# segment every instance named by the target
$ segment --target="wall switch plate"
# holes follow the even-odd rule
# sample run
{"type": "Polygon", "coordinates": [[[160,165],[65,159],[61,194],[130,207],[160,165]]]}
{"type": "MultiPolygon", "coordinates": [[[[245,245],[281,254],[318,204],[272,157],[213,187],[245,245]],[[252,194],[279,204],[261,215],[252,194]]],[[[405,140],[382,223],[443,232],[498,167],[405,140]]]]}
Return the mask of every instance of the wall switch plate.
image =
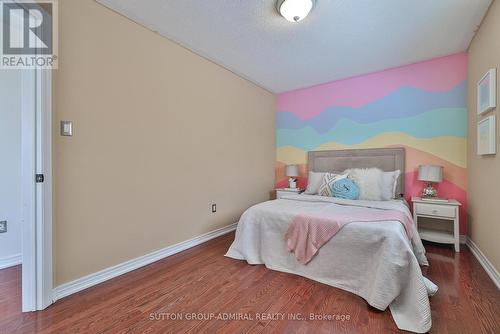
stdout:
{"type": "Polygon", "coordinates": [[[73,134],[73,132],[72,121],[70,121],[62,120],[60,123],[60,132],[61,136],[72,136],[73,134]]]}
{"type": "Polygon", "coordinates": [[[0,221],[0,233],[6,233],[7,231],[7,221],[0,221]]]}
{"type": "Polygon", "coordinates": [[[216,213],[216,204],[212,204],[212,213],[216,213]]]}

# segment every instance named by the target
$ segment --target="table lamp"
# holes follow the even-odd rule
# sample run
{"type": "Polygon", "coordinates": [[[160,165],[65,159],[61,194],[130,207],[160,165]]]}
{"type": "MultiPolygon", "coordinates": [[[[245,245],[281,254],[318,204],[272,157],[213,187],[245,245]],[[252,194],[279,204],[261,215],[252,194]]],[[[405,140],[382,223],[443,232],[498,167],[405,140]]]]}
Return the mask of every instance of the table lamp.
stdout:
{"type": "Polygon", "coordinates": [[[287,165],[286,168],[286,176],[288,176],[290,177],[288,181],[289,181],[289,188],[291,188],[295,189],[296,187],[296,180],[297,179],[293,178],[299,176],[298,166],[296,165],[287,165]]]}
{"type": "Polygon", "coordinates": [[[433,183],[442,182],[443,178],[443,166],[427,165],[420,165],[419,167],[418,180],[423,181],[427,183],[425,187],[422,192],[422,198],[437,198],[437,190],[433,187],[433,183]]]}

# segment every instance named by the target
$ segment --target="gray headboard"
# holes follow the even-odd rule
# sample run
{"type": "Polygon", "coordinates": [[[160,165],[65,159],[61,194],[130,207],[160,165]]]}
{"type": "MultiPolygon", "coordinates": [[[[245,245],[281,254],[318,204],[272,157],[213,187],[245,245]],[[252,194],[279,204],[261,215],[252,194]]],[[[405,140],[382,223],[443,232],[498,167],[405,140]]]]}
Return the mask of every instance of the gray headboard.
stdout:
{"type": "Polygon", "coordinates": [[[404,194],[405,152],[405,148],[380,148],[378,149],[360,149],[342,150],[312,151],[308,152],[308,165],[309,171],[318,172],[340,172],[350,168],[366,168],[375,167],[385,171],[401,170],[396,189],[396,195],[404,194]]]}

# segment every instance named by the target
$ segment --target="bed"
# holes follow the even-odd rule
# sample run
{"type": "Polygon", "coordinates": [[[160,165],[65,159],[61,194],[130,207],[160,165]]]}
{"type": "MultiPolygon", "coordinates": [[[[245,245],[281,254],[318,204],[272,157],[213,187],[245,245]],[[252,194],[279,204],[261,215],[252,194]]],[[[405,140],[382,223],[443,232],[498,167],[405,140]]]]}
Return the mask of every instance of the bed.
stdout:
{"type": "MultiPolygon", "coordinates": [[[[319,250],[314,258],[306,265],[299,263],[288,249],[284,236],[294,216],[320,210],[324,212],[334,212],[338,210],[369,210],[378,209],[408,211],[408,206],[404,199],[381,201],[348,200],[312,195],[295,195],[291,194],[278,199],[257,204],[244,212],[238,224],[235,239],[225,256],[246,261],[250,264],[263,264],[270,269],[299,275],[355,294],[365,299],[368,304],[380,310],[389,309],[398,328],[414,332],[423,333],[429,331],[432,325],[429,300],[429,296],[437,292],[437,287],[422,275],[420,265],[428,265],[423,246],[415,226],[411,225],[413,236],[410,241],[404,227],[399,221],[365,222],[352,222],[346,225],[324,245],[319,250]]],[[[319,151],[307,153],[309,170],[317,172],[340,171],[350,168],[360,168],[377,167],[384,171],[400,170],[403,177],[399,178],[396,186],[397,194],[404,194],[404,171],[405,153],[403,148],[383,148],[385,149],[319,151]]]]}

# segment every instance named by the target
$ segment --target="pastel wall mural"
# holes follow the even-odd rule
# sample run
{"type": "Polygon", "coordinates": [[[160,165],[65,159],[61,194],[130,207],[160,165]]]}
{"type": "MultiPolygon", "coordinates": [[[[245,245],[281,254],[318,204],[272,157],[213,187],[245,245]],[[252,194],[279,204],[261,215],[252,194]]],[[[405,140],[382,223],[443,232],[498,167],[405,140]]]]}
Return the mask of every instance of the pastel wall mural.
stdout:
{"type": "Polygon", "coordinates": [[[277,98],[277,144],[276,187],[287,186],[287,178],[284,174],[284,166],[288,164],[299,164],[301,173],[298,186],[304,187],[307,183],[307,151],[357,148],[406,147],[405,198],[419,195],[424,185],[417,178],[417,169],[419,164],[435,164],[444,166],[444,181],[437,186],[440,196],[458,199],[463,205],[461,209],[461,235],[466,233],[467,187],[466,164],[467,112],[466,101],[467,53],[462,53],[450,56],[312,87],[279,94],[277,98]]]}

